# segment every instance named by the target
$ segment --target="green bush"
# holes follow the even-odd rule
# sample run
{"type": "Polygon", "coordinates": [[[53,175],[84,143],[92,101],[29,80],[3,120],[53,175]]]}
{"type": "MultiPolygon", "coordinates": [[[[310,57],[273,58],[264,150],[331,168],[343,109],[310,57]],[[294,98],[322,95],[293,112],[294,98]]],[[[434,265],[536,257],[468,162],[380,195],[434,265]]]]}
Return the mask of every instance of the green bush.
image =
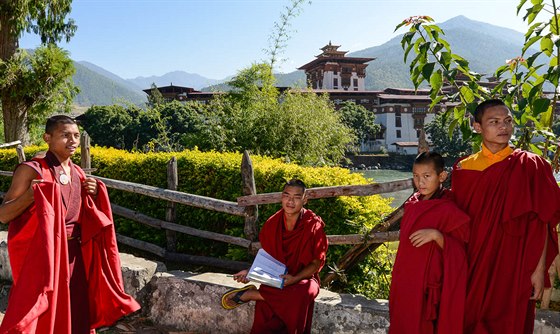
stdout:
{"type": "MultiPolygon", "coordinates": [[[[238,196],[242,196],[242,183],[240,171],[242,155],[238,153],[201,152],[196,150],[170,153],[132,153],[111,148],[92,147],[91,151],[92,165],[97,176],[166,188],[166,164],[174,155],[177,159],[179,184],[179,191],[235,202],[238,196]]],[[[364,233],[381,221],[382,216],[390,212],[389,200],[376,196],[362,197],[340,197],[309,201],[307,207],[321,216],[326,224],[326,231],[328,235],[364,233]]],[[[278,192],[286,180],[296,177],[301,179],[310,187],[365,184],[369,182],[360,174],[352,173],[345,169],[334,167],[304,167],[261,156],[252,156],[257,193],[278,192]]],[[[177,223],[204,230],[243,237],[244,219],[240,217],[179,205],[177,209],[177,223]]],[[[385,296],[389,286],[383,282],[364,284],[376,272],[375,280],[388,278],[385,271],[381,277],[377,273],[385,270],[387,254],[380,253],[367,260],[355,270],[347,273],[350,290],[372,296],[385,296]]],[[[194,255],[204,255],[244,261],[249,261],[246,250],[236,246],[179,234],[177,244],[179,251],[194,255]]],[[[167,202],[122,191],[109,189],[112,203],[164,220],[167,202]]],[[[115,216],[117,232],[165,247],[166,238],[163,231],[132,222],[115,216]]],[[[17,162],[14,148],[0,150],[0,170],[13,170],[17,162]]],[[[348,250],[349,246],[330,246],[327,263],[330,267],[348,250]]],[[[259,225],[270,216],[280,208],[280,204],[259,206],[259,225]]],[[[47,147],[28,147],[25,151],[28,158],[47,147]]],[[[7,189],[10,179],[3,177],[1,187],[7,189]]],[[[79,154],[75,154],[75,162],[79,164],[79,154]]],[[[324,272],[329,270],[326,265],[324,272]]],[[[342,289],[347,288],[343,283],[342,289]]]]}

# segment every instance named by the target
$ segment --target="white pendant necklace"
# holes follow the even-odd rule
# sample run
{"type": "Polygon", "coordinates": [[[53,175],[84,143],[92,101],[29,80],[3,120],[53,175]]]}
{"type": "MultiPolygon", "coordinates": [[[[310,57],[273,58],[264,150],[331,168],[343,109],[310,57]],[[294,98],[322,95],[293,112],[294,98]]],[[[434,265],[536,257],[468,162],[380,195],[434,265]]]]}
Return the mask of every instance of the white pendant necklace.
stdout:
{"type": "Polygon", "coordinates": [[[70,181],[69,177],[62,171],[60,171],[59,180],[62,185],[65,185],[69,183],[70,181]]]}

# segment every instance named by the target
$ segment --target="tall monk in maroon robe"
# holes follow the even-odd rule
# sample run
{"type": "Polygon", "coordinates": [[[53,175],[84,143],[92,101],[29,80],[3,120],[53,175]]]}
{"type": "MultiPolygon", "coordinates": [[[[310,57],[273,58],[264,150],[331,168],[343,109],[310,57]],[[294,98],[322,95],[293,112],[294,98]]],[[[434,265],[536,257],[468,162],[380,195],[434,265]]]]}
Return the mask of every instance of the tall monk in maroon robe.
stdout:
{"type": "Polygon", "coordinates": [[[474,129],[482,135],[483,145],[481,151],[458,162],[453,169],[452,187],[458,206],[471,217],[471,237],[466,251],[469,265],[465,314],[465,333],[533,333],[536,300],[541,298],[544,288],[548,284],[547,269],[558,252],[556,226],[560,219],[560,190],[553,176],[550,165],[542,157],[520,150],[513,150],[507,145],[513,131],[513,121],[509,110],[501,100],[489,100],[479,104],[474,114],[475,118],[474,129]]]}
{"type": "MultiPolygon", "coordinates": [[[[319,272],[324,265],[328,245],[322,219],[310,210],[303,208],[305,201],[305,185],[299,180],[291,180],[286,184],[282,193],[282,209],[269,218],[262,227],[259,237],[262,248],[279,261],[287,266],[288,273],[284,276],[284,287],[280,289],[262,284],[258,289],[235,289],[226,293],[222,299],[224,307],[231,309],[250,300],[256,300],[254,320],[251,333],[310,333],[315,299],[320,290],[319,272]]],[[[236,281],[247,283],[247,269],[233,275],[236,281]]]]}
{"type": "Polygon", "coordinates": [[[6,314],[0,326],[0,333],[68,333],[77,334],[94,332],[94,328],[110,325],[123,316],[139,309],[139,304],[124,292],[120,263],[108,196],[104,185],[91,178],[87,178],[83,171],[71,162],[70,158],[79,143],[79,133],[76,123],[68,116],[53,116],[47,121],[45,139],[50,147],[44,158],[38,158],[17,166],[11,186],[0,209],[0,221],[9,222],[8,245],[13,278],[6,314]]]}
{"type": "Polygon", "coordinates": [[[463,323],[467,268],[465,248],[469,232],[469,217],[456,206],[449,191],[442,188],[441,184],[447,177],[442,156],[434,152],[426,152],[418,155],[414,162],[413,173],[413,180],[418,191],[404,205],[404,215],[400,224],[400,234],[399,245],[393,269],[389,300],[390,322],[389,334],[405,334],[462,333],[463,323]]]}

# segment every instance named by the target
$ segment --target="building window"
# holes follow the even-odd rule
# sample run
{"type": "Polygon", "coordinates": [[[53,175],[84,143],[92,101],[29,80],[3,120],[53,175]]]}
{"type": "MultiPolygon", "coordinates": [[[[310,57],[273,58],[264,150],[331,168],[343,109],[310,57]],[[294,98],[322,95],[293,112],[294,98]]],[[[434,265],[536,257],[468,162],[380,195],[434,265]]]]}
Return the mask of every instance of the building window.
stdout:
{"type": "Polygon", "coordinates": [[[338,105],[342,103],[342,100],[340,99],[335,99],[334,101],[335,105],[338,105]]]}
{"type": "Polygon", "coordinates": [[[348,99],[347,101],[349,102],[356,103],[356,100],[354,99],[348,99]]]}
{"type": "Polygon", "coordinates": [[[333,78],[333,86],[336,88],[334,89],[338,89],[338,78],[333,78]]]}
{"type": "Polygon", "coordinates": [[[413,107],[412,110],[413,113],[425,113],[427,108],[425,107],[413,107]]]}
{"type": "Polygon", "coordinates": [[[398,127],[402,127],[401,115],[400,113],[396,113],[395,116],[395,126],[398,127]]]}
{"type": "Polygon", "coordinates": [[[401,130],[396,130],[396,138],[401,138],[401,130]]]}
{"type": "Polygon", "coordinates": [[[360,102],[361,104],[365,104],[369,103],[369,99],[361,99],[360,102]]]}
{"type": "Polygon", "coordinates": [[[358,79],[354,78],[353,81],[353,83],[354,87],[358,87],[358,79]]]}
{"type": "Polygon", "coordinates": [[[418,129],[417,129],[416,133],[416,137],[419,138],[420,136],[420,131],[422,130],[418,129]]]}

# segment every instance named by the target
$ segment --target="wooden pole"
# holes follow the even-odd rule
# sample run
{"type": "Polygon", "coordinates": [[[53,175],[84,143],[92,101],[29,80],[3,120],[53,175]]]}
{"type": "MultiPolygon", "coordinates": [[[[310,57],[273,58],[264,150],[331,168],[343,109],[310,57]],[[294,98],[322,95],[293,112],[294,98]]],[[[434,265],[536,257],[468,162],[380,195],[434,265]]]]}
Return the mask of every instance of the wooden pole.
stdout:
{"type": "Polygon", "coordinates": [[[21,163],[26,161],[26,159],[23,147],[21,144],[18,144],[16,148],[16,150],[18,157],[18,162],[21,163]]]}
{"type": "MultiPolygon", "coordinates": [[[[254,176],[254,171],[251,159],[249,155],[248,151],[244,151],[241,166],[241,173],[243,188],[242,190],[244,195],[256,195],[256,188],[254,176]]],[[[255,242],[258,238],[258,228],[257,224],[258,218],[258,205],[245,206],[245,212],[246,214],[245,219],[244,232],[247,239],[255,242]]],[[[257,250],[250,247],[248,251],[252,255],[256,254],[257,250]]]]}
{"type": "MultiPolygon", "coordinates": [[[[337,266],[339,269],[347,271],[362,260],[369,254],[384,243],[376,240],[375,235],[380,232],[384,232],[399,231],[400,227],[400,220],[404,213],[404,204],[403,204],[384,219],[382,223],[377,225],[371,230],[369,234],[371,236],[366,242],[354,246],[339,259],[337,266]]],[[[338,277],[338,273],[331,272],[321,279],[321,285],[326,286],[338,277]]]]}
{"type": "MultiPolygon", "coordinates": [[[[176,157],[172,157],[167,166],[167,177],[168,189],[173,190],[177,190],[178,186],[178,176],[177,161],[176,157]]],[[[177,244],[177,235],[175,231],[170,230],[166,230],[167,248],[168,251],[175,252],[177,244]]],[[[176,223],[176,203],[172,202],[167,202],[166,217],[166,221],[172,223],[176,223]]]]}
{"type": "Polygon", "coordinates": [[[91,169],[91,160],[90,149],[91,145],[90,142],[90,138],[87,132],[83,131],[80,136],[80,143],[81,149],[80,153],[81,157],[81,162],[80,164],[83,170],[87,172],[92,170],[91,169]]]}

